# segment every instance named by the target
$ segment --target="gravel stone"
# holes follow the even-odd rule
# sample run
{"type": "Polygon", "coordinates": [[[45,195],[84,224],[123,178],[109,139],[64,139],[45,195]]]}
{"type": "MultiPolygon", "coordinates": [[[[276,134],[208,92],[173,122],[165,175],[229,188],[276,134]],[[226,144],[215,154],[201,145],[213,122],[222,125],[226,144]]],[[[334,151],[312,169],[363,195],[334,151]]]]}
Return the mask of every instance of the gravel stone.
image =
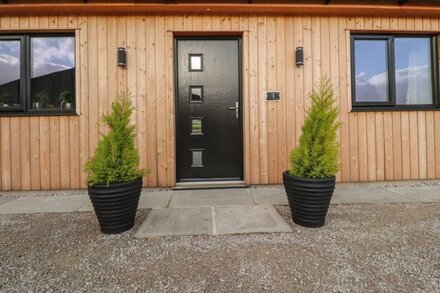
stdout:
{"type": "Polygon", "coordinates": [[[138,211],[135,228],[128,232],[117,235],[105,235],[100,233],[95,215],[91,213],[12,215],[0,215],[0,292],[238,292],[440,292],[440,202],[430,204],[342,205],[331,205],[325,228],[316,229],[304,228],[291,223],[289,207],[276,207],[293,229],[293,233],[169,237],[134,239],[135,233],[148,214],[148,210],[138,211]]]}

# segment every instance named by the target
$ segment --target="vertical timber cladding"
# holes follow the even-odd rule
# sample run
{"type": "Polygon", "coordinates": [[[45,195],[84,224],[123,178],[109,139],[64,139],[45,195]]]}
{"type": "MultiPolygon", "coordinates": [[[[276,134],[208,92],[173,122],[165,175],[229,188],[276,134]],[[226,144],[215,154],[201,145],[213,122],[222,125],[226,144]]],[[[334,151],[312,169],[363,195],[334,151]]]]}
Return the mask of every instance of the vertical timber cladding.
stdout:
{"type": "Polygon", "coordinates": [[[99,115],[108,110],[118,91],[128,90],[133,94],[136,111],[133,120],[137,127],[137,140],[142,166],[151,169],[151,175],[144,181],[145,187],[173,186],[175,182],[175,146],[173,58],[173,32],[186,31],[242,32],[243,48],[243,105],[245,180],[248,184],[282,183],[281,172],[288,167],[288,153],[298,142],[304,117],[304,108],[310,105],[307,94],[322,75],[330,78],[339,97],[341,127],[338,134],[340,139],[342,169],[336,178],[340,181],[367,181],[440,178],[440,147],[440,121],[440,111],[361,112],[351,113],[349,30],[439,31],[439,18],[399,17],[325,17],[320,16],[192,15],[137,15],[121,16],[89,15],[55,16],[0,16],[0,30],[77,30],[77,88],[80,116],[0,117],[0,190],[72,189],[85,187],[85,177],[82,167],[96,146],[99,131],[104,131],[97,123],[99,115]],[[127,68],[122,70],[116,66],[117,47],[127,47],[127,68]],[[265,90],[281,90],[281,102],[265,102],[265,90]],[[296,47],[304,47],[304,67],[296,67],[294,57],[296,47]]]}

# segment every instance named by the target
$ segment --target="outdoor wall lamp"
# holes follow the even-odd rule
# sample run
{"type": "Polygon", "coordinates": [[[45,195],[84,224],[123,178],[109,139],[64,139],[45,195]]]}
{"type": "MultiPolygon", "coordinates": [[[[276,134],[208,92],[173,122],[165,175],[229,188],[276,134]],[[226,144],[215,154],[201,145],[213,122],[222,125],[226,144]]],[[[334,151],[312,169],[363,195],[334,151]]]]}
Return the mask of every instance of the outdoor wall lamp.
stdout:
{"type": "Polygon", "coordinates": [[[126,65],[126,52],[125,48],[121,47],[119,47],[118,50],[118,66],[121,67],[125,67],[126,65]]]}
{"type": "Polygon", "coordinates": [[[304,56],[303,47],[297,47],[296,50],[296,65],[299,66],[303,66],[304,64],[304,56]]]}

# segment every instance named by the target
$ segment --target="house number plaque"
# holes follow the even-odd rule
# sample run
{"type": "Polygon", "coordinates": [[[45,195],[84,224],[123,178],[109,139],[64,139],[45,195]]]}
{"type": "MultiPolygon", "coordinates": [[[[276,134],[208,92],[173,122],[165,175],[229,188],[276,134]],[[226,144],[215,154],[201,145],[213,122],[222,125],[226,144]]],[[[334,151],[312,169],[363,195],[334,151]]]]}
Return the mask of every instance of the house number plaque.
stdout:
{"type": "Polygon", "coordinates": [[[266,100],[269,101],[279,101],[281,96],[279,91],[267,91],[266,94],[266,100]]]}

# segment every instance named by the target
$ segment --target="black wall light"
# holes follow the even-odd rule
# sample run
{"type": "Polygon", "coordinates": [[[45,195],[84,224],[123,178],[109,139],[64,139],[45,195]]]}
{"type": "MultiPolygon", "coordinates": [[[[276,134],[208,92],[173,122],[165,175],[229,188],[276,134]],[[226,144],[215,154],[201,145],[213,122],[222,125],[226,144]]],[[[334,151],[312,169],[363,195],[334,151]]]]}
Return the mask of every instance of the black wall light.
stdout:
{"type": "Polygon", "coordinates": [[[297,47],[296,50],[296,65],[299,66],[303,66],[304,64],[304,56],[303,47],[297,47]]]}
{"type": "Polygon", "coordinates": [[[127,66],[126,65],[126,52],[125,48],[120,47],[119,49],[118,47],[118,66],[123,67],[127,66]]]}

